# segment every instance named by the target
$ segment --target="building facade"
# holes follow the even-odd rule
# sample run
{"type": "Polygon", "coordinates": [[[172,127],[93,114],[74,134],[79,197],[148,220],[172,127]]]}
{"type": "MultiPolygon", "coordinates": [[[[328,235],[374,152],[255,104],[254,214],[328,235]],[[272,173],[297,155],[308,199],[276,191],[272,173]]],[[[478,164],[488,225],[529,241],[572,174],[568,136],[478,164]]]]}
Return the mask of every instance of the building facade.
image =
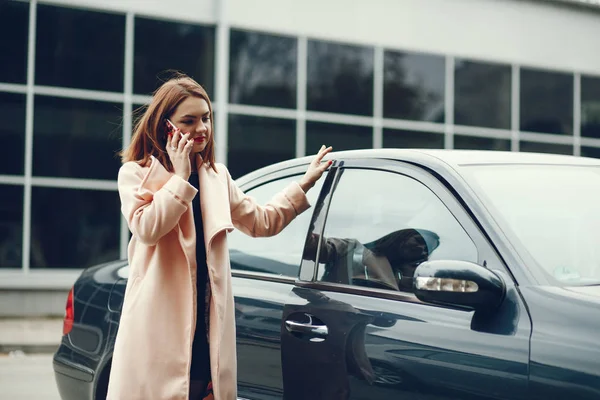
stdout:
{"type": "MultiPolygon", "coordinates": [[[[125,257],[129,234],[119,208],[116,177],[120,163],[117,152],[128,144],[136,117],[155,89],[173,70],[184,71],[205,86],[214,103],[217,160],[227,164],[234,178],[269,163],[315,153],[323,142],[336,150],[390,147],[481,149],[542,152],[600,157],[600,5],[596,1],[440,0],[168,0],[0,0],[0,140],[4,155],[0,159],[0,296],[21,296],[23,291],[64,293],[83,267],[125,257]]],[[[47,302],[47,309],[62,309],[63,296],[57,303],[47,302]]],[[[39,297],[24,312],[41,307],[39,297]]]]}

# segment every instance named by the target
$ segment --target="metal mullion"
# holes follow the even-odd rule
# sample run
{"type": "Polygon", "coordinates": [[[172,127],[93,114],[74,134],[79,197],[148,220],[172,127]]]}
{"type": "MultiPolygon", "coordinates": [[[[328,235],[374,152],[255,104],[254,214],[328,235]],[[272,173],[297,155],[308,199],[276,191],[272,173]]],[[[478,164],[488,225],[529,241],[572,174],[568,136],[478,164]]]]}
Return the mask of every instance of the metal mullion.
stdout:
{"type": "Polygon", "coordinates": [[[35,45],[36,31],[37,9],[37,0],[31,0],[29,10],[28,45],[27,82],[26,107],[25,142],[24,177],[23,200],[23,223],[22,246],[22,272],[25,274],[29,273],[30,267],[31,226],[32,186],[31,180],[32,176],[33,150],[33,138],[34,98],[35,66],[35,45]]]}
{"type": "Polygon", "coordinates": [[[218,161],[227,164],[228,134],[228,112],[229,60],[230,42],[229,44],[230,30],[228,22],[228,0],[221,0],[216,2],[217,12],[217,25],[215,38],[216,42],[215,73],[216,86],[215,91],[217,100],[216,103],[218,110],[215,123],[216,127],[215,138],[217,145],[216,157],[218,161]]]}
{"type": "Polygon", "coordinates": [[[306,155],[306,113],[307,91],[307,45],[308,41],[306,36],[298,36],[297,61],[297,72],[296,123],[295,154],[297,158],[306,155]]]}
{"type": "Polygon", "coordinates": [[[372,148],[383,148],[383,102],[384,80],[384,49],[380,46],[376,46],[374,50],[374,76],[373,99],[373,114],[374,118],[373,133],[373,141],[372,148]]]}
{"type": "Polygon", "coordinates": [[[520,148],[519,139],[520,141],[520,67],[513,63],[511,70],[511,78],[512,76],[511,85],[511,151],[518,152],[520,148]]]}
{"type": "Polygon", "coordinates": [[[573,142],[574,140],[573,151],[575,156],[581,156],[581,74],[577,72],[574,75],[574,88],[573,111],[573,142]]]}
{"type": "Polygon", "coordinates": [[[445,109],[444,144],[444,148],[451,150],[454,146],[453,130],[454,118],[454,80],[455,60],[454,56],[446,56],[445,77],[445,109]]]}

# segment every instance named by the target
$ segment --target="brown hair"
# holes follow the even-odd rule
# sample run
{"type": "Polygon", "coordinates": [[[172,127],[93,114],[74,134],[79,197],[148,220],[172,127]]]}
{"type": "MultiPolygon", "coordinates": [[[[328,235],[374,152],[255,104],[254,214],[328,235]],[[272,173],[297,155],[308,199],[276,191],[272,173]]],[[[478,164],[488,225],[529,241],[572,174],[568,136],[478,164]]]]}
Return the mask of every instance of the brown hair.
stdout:
{"type": "Polygon", "coordinates": [[[203,161],[209,164],[212,169],[216,171],[215,161],[213,111],[209,97],[205,89],[193,79],[184,74],[178,73],[177,75],[165,82],[154,92],[152,100],[135,126],[130,145],[120,153],[122,162],[134,161],[141,165],[147,165],[152,155],[159,160],[164,167],[171,172],[175,171],[166,151],[167,133],[164,119],[171,117],[175,110],[181,102],[192,96],[204,99],[208,104],[210,113],[211,133],[206,147],[202,153],[203,161]]]}

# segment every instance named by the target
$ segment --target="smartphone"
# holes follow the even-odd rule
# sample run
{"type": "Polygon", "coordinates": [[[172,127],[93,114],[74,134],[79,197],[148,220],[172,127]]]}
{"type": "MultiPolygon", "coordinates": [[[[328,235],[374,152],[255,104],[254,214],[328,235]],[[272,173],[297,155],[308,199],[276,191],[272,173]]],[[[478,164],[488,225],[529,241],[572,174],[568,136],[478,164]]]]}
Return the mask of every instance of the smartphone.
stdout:
{"type": "Polygon", "coordinates": [[[165,122],[167,134],[168,137],[170,134],[174,134],[175,132],[178,128],[167,118],[165,118],[165,122]]]}

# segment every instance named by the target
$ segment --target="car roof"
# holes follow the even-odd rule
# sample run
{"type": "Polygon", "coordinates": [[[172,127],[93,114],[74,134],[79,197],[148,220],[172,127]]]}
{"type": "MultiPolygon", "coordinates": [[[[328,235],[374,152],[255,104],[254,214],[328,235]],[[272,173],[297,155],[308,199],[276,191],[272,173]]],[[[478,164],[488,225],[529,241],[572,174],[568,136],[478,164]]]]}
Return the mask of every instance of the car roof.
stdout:
{"type": "MultiPolygon", "coordinates": [[[[364,149],[333,152],[325,159],[342,160],[373,158],[393,159],[417,164],[437,170],[442,169],[452,169],[457,170],[461,167],[473,165],[497,165],[540,164],[586,166],[600,166],[600,159],[563,155],[520,152],[482,150],[454,150],[432,149],[364,149]]],[[[238,179],[238,183],[242,184],[273,172],[308,164],[313,159],[313,155],[280,162],[257,170],[238,179]]]]}

